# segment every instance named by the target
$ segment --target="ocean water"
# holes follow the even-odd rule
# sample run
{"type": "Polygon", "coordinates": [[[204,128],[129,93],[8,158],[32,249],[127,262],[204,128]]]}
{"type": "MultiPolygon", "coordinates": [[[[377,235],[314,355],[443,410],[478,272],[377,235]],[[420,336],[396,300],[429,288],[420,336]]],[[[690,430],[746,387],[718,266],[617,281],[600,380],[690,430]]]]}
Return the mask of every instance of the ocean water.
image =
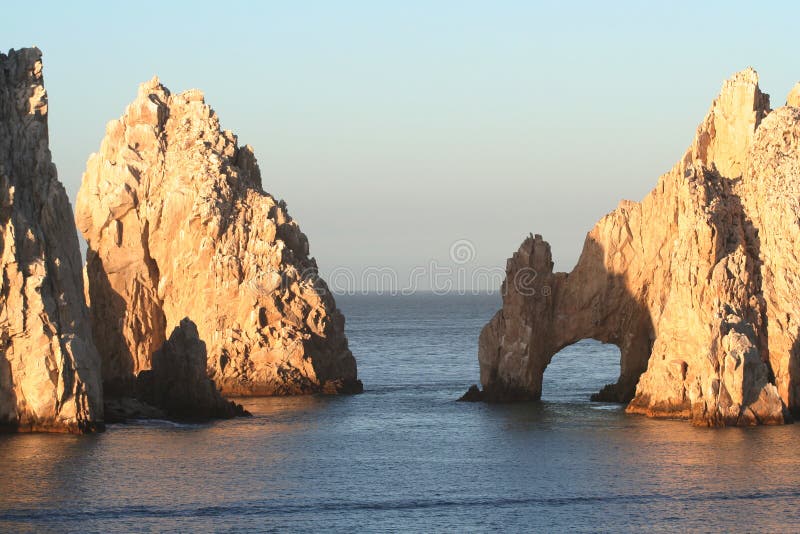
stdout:
{"type": "Polygon", "coordinates": [[[366,390],[359,396],[244,399],[255,417],[202,425],[150,422],[111,426],[107,432],[91,436],[0,435],[0,532],[257,531],[575,531],[579,532],[800,530],[800,426],[715,430],[692,428],[688,423],[626,416],[620,406],[588,402],[589,395],[617,377],[618,349],[587,340],[558,353],[546,373],[542,403],[487,405],[454,402],[477,377],[476,344],[479,330],[499,306],[499,297],[418,295],[407,297],[350,296],[337,299],[349,319],[347,329],[366,390]]]}

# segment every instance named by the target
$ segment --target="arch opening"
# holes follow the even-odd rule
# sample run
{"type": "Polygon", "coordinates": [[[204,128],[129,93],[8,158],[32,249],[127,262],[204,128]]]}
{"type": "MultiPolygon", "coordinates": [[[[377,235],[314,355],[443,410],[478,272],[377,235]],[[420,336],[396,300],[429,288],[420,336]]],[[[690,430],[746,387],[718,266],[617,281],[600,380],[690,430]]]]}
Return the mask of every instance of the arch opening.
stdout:
{"type": "Polygon", "coordinates": [[[613,392],[621,376],[621,351],[616,345],[586,338],[564,347],[553,356],[543,373],[541,400],[547,402],[569,403],[594,401],[609,402],[620,402],[615,394],[604,394],[613,392]]]}

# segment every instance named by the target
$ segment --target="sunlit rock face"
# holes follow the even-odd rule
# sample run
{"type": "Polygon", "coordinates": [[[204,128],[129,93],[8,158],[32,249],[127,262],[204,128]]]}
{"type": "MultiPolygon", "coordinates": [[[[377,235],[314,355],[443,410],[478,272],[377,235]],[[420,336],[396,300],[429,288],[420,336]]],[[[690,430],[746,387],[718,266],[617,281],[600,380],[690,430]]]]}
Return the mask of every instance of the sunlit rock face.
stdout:
{"type": "MultiPolygon", "coordinates": [[[[800,267],[797,260],[800,250],[800,109],[790,106],[769,110],[769,96],[759,91],[757,73],[749,68],[726,81],[683,158],[657,182],[656,188],[641,202],[624,201],[588,233],[579,262],[571,273],[553,273],[549,245],[538,236],[527,239],[508,262],[503,307],[482,331],[478,346],[484,397],[490,400],[540,399],[543,371],[558,350],[587,337],[617,345],[621,351],[621,372],[618,382],[603,389],[595,398],[628,402],[627,412],[690,419],[694,424],[714,426],[787,423],[790,410],[800,410],[800,316],[800,267]]],[[[798,105],[795,90],[787,102],[798,105]]]]}
{"type": "Polygon", "coordinates": [[[308,240],[287,212],[286,205],[263,191],[260,172],[251,147],[239,147],[234,133],[220,130],[219,120],[197,89],[174,95],[155,78],[141,86],[137,96],[120,119],[109,122],[99,152],[90,157],[78,197],[76,220],[88,243],[87,274],[95,339],[103,359],[103,379],[110,394],[129,393],[138,373],[152,368],[152,357],[184,316],[194,322],[208,350],[208,372],[225,395],[271,395],[360,391],[355,362],[344,334],[344,320],[309,254],[308,240]]]}
{"type": "Polygon", "coordinates": [[[3,277],[0,292],[0,427],[11,430],[81,432],[102,428],[103,420],[99,357],[92,339],[89,317],[84,299],[81,261],[76,231],[68,198],[57,176],[48,146],[47,97],[43,83],[41,51],[32,48],[0,54],[0,271],[3,277]]]}

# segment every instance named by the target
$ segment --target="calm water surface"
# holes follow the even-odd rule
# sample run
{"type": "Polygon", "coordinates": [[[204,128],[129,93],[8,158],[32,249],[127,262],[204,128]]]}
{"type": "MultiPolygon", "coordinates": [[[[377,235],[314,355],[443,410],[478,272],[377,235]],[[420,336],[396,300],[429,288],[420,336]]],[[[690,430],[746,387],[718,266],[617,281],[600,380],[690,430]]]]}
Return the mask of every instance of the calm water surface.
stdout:
{"type": "Polygon", "coordinates": [[[616,348],[586,340],[561,352],[546,371],[543,402],[503,406],[453,402],[477,378],[476,343],[479,330],[499,306],[499,297],[421,295],[412,297],[345,297],[338,299],[348,318],[348,332],[366,390],[360,396],[335,398],[312,397],[243,400],[256,417],[204,425],[184,425],[156,422],[112,426],[103,434],[88,436],[34,435],[0,436],[0,532],[33,531],[349,531],[464,531],[507,530],[639,531],[800,530],[800,425],[771,428],[710,430],[693,428],[687,423],[626,416],[619,406],[587,402],[590,394],[617,377],[619,356],[616,348]]]}

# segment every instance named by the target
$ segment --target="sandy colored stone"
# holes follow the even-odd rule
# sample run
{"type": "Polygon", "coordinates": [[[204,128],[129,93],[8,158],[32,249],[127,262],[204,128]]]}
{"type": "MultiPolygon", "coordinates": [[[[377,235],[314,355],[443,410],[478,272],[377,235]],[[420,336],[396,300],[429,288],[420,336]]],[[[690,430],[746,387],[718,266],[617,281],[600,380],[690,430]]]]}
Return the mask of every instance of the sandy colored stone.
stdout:
{"type": "Polygon", "coordinates": [[[782,107],[769,114],[758,129],[748,157],[746,170],[742,179],[734,184],[734,189],[740,198],[758,245],[760,288],[765,307],[766,333],[761,339],[762,355],[769,361],[775,384],[784,402],[793,410],[800,410],[800,278],[800,107],[782,107]]]}
{"type": "Polygon", "coordinates": [[[344,334],[344,320],[309,254],[308,241],[282,203],[263,191],[260,172],[251,146],[239,147],[234,133],[220,130],[219,120],[197,89],[173,95],[156,78],[140,86],[138,95],[121,118],[110,122],[98,153],[90,157],[77,200],[76,221],[88,244],[87,273],[95,340],[103,359],[103,380],[112,394],[130,392],[135,375],[152,367],[152,356],[166,340],[166,335],[186,316],[197,325],[199,336],[208,348],[208,374],[226,395],[267,395],[360,391],[355,362],[344,334]]]}
{"type": "Polygon", "coordinates": [[[99,357],[92,338],[88,313],[84,299],[81,260],[72,212],[66,192],[58,179],[48,146],[47,97],[43,83],[41,51],[31,48],[0,54],[0,272],[3,278],[0,293],[0,426],[16,430],[83,432],[103,428],[103,416],[99,357]]]}
{"type": "Polygon", "coordinates": [[[586,337],[617,345],[622,353],[620,379],[594,397],[599,400],[631,401],[626,411],[654,416],[687,418],[697,425],[719,426],[782,423],[789,419],[787,408],[798,409],[798,303],[800,266],[797,262],[799,236],[800,160],[800,110],[790,107],[769,111],[769,96],[759,91],[757,74],[750,68],[728,79],[699,128],[693,143],[679,163],[659,179],[657,186],[642,202],[624,201],[588,233],[579,262],[571,273],[553,273],[550,246],[539,236],[528,238],[508,262],[503,308],[480,333],[479,356],[484,396],[490,400],[539,399],[543,372],[553,356],[563,348],[586,337]]]}
{"type": "Polygon", "coordinates": [[[796,107],[800,107],[800,82],[794,86],[790,92],[787,97],[786,104],[787,106],[796,107]]]}

